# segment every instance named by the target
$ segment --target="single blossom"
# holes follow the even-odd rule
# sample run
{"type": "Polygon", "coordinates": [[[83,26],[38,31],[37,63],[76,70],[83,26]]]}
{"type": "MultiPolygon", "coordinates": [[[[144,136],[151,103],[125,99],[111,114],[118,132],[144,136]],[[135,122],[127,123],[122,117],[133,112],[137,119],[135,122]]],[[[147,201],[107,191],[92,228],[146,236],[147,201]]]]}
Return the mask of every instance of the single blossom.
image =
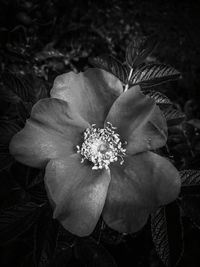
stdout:
{"type": "Polygon", "coordinates": [[[10,144],[10,152],[16,159],[24,164],[38,168],[46,168],[45,177],[45,184],[48,196],[54,210],[54,218],[58,219],[66,229],[75,234],[81,236],[89,235],[94,229],[101,214],[107,225],[119,232],[132,233],[141,229],[147,221],[149,214],[159,206],[170,202],[177,198],[180,188],[180,178],[177,170],[168,160],[152,151],[165,145],[167,138],[167,129],[166,122],[159,108],[152,99],[142,94],[139,86],[134,86],[124,93],[121,82],[111,74],[99,69],[89,69],[76,75],[73,71],[59,76],[55,79],[51,94],[51,98],[43,99],[35,104],[24,128],[13,137],[10,144]]]}

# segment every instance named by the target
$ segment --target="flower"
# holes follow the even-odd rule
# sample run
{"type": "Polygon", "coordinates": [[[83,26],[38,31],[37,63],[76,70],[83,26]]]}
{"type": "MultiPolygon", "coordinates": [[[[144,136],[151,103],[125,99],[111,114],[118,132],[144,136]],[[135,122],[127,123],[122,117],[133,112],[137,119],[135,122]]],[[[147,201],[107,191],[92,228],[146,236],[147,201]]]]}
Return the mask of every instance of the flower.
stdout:
{"type": "Polygon", "coordinates": [[[45,185],[49,199],[54,209],[54,218],[58,219],[66,229],[75,234],[81,236],[89,235],[94,229],[101,214],[106,224],[118,232],[131,233],[138,231],[144,226],[150,213],[155,210],[158,206],[166,204],[176,199],[180,190],[180,180],[178,171],[168,160],[152,151],[165,145],[167,138],[167,129],[166,122],[159,108],[152,99],[142,94],[139,86],[134,86],[124,93],[122,83],[116,77],[106,71],[94,68],[78,74],[71,72],[59,76],[55,79],[50,98],[40,100],[33,107],[30,117],[27,121],[25,127],[12,138],[10,145],[10,152],[16,159],[24,164],[38,168],[46,168],[45,175],[45,185]]]}

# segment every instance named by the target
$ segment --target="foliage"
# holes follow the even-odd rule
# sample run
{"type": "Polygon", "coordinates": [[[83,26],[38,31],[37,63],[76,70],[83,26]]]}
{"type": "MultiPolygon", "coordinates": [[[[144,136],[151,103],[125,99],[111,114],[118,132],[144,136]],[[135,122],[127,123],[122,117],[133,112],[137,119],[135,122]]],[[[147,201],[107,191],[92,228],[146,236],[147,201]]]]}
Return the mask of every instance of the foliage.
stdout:
{"type": "MultiPolygon", "coordinates": [[[[77,6],[71,1],[48,0],[41,3],[37,1],[19,1],[1,1],[0,19],[1,23],[0,32],[1,37],[0,52],[0,166],[1,186],[0,197],[1,201],[0,224],[0,246],[7,248],[0,253],[3,266],[13,266],[12,257],[20,246],[19,261],[15,266],[53,267],[58,266],[125,266],[131,261],[134,266],[185,266],[184,240],[191,232],[200,227],[199,207],[200,191],[200,173],[199,169],[200,149],[200,128],[198,99],[200,95],[195,91],[199,71],[197,63],[190,66],[190,62],[199,62],[194,36],[195,26],[188,32],[188,24],[181,29],[175,24],[166,18],[163,14],[171,15],[175,19],[178,13],[188,21],[188,4],[181,3],[187,12],[170,9],[163,4],[156,11],[152,4],[142,1],[133,7],[132,1],[125,5],[123,1],[112,1],[108,4],[105,0],[95,5],[91,0],[86,5],[77,0],[77,6]],[[180,171],[182,186],[180,196],[176,201],[153,212],[147,226],[137,234],[131,235],[120,234],[108,228],[101,218],[92,236],[85,238],[78,238],[67,232],[52,217],[52,212],[47,200],[43,179],[44,173],[15,162],[9,153],[8,146],[13,135],[23,127],[34,103],[40,99],[48,96],[53,80],[59,74],[70,70],[79,71],[90,66],[96,66],[112,73],[122,81],[125,91],[135,84],[140,84],[144,94],[154,99],[161,109],[167,121],[169,134],[167,145],[158,152],[171,160],[180,171]],[[164,24],[158,27],[153,24],[152,15],[158,20],[157,25],[164,24]],[[145,10],[148,19],[142,19],[145,10]],[[163,28],[169,33],[162,35],[163,28]],[[12,17],[9,21],[5,20],[7,16],[12,17]],[[157,40],[161,42],[160,49],[157,40]],[[180,36],[173,36],[173,32],[180,36]],[[6,260],[3,254],[7,255],[6,260]]],[[[200,259],[197,252],[198,264],[193,266],[199,266],[200,259]]]]}

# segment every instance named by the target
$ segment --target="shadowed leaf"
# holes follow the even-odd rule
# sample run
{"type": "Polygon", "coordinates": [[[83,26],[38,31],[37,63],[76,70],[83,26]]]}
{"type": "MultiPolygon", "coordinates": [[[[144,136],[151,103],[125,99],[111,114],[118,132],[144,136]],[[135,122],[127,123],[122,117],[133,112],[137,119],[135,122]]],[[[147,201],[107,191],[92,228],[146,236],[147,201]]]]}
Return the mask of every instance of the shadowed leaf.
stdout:
{"type": "Polygon", "coordinates": [[[200,120],[198,119],[192,119],[186,122],[191,125],[197,129],[200,129],[200,120]]]}
{"type": "MultiPolygon", "coordinates": [[[[50,263],[48,266],[49,267],[58,267],[69,266],[67,265],[68,263],[70,267],[71,266],[70,263],[69,263],[72,258],[73,254],[73,249],[76,242],[77,237],[67,231],[60,225],[59,229],[58,227],[58,232],[56,240],[56,245],[54,253],[52,256],[50,263]]],[[[44,266],[40,266],[38,267],[42,267],[44,266]]]]}
{"type": "Polygon", "coordinates": [[[120,62],[116,59],[113,57],[109,55],[102,55],[102,56],[91,59],[90,58],[90,63],[95,67],[103,69],[111,73],[121,80],[124,83],[126,83],[127,77],[128,75],[126,67],[120,62]]]}
{"type": "Polygon", "coordinates": [[[163,113],[167,121],[168,126],[171,126],[179,124],[184,121],[186,117],[184,113],[183,114],[180,110],[170,107],[169,108],[163,111],[163,113]]]}
{"type": "Polygon", "coordinates": [[[200,171],[198,170],[184,170],[180,172],[181,182],[182,180],[182,185],[181,192],[183,196],[187,195],[200,194],[200,171]]]}
{"type": "Polygon", "coordinates": [[[78,243],[75,248],[76,249],[76,253],[81,262],[86,266],[105,267],[117,267],[117,265],[110,253],[102,246],[101,245],[96,243],[91,239],[89,240],[85,240],[78,243]]]}
{"type": "Polygon", "coordinates": [[[28,202],[23,204],[10,207],[5,209],[1,211],[0,216],[0,243],[3,244],[15,239],[28,230],[33,224],[37,219],[40,213],[42,205],[38,205],[34,203],[30,202],[28,202]]]}
{"type": "Polygon", "coordinates": [[[200,229],[200,195],[186,195],[182,197],[180,203],[182,208],[184,212],[184,215],[188,217],[196,227],[200,229]]]}
{"type": "Polygon", "coordinates": [[[154,35],[147,38],[135,37],[131,43],[128,46],[126,50],[126,61],[130,68],[132,68],[136,67],[142,63],[152,52],[156,46],[157,44],[157,39],[155,35],[154,35]]]}
{"type": "Polygon", "coordinates": [[[27,76],[26,78],[24,75],[15,74],[11,72],[4,72],[1,77],[4,85],[10,90],[18,97],[23,101],[27,102],[31,102],[34,103],[35,101],[35,92],[33,87],[31,83],[31,77],[27,76]]]}
{"type": "Polygon", "coordinates": [[[58,223],[57,221],[52,219],[52,213],[49,207],[50,206],[46,206],[43,213],[41,215],[35,228],[34,237],[34,259],[36,263],[36,266],[41,267],[48,266],[49,263],[54,253],[56,241],[56,239],[58,231],[58,223]]]}
{"type": "Polygon", "coordinates": [[[17,133],[20,129],[20,127],[13,121],[9,121],[6,119],[0,119],[0,170],[2,170],[10,166],[10,165],[13,161],[13,159],[9,152],[9,143],[13,135],[17,133]]]}
{"type": "Polygon", "coordinates": [[[184,170],[180,172],[181,180],[182,182],[182,186],[193,186],[200,185],[200,171],[198,170],[184,170]]]}
{"type": "Polygon", "coordinates": [[[65,56],[64,54],[57,50],[51,47],[52,48],[47,47],[47,48],[42,51],[41,51],[37,53],[36,52],[35,59],[37,62],[44,61],[48,59],[57,59],[64,58],[65,56]]]}
{"type": "Polygon", "coordinates": [[[22,99],[18,96],[8,88],[2,84],[0,84],[0,96],[1,100],[2,100],[9,103],[16,104],[20,103],[21,100],[22,99]]]}
{"type": "Polygon", "coordinates": [[[174,202],[164,207],[161,207],[155,212],[151,215],[151,222],[152,236],[156,251],[158,255],[164,264],[164,265],[168,267],[172,267],[177,266],[182,256],[183,252],[183,235],[182,230],[183,232],[180,213],[180,209],[177,203],[174,202]]]}

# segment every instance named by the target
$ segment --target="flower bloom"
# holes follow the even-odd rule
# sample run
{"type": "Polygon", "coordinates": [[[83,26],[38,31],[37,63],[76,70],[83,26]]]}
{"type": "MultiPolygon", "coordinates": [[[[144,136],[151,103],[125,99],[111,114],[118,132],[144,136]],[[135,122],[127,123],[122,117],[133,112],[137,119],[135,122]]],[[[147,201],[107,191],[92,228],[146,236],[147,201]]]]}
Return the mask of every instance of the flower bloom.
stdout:
{"type": "Polygon", "coordinates": [[[30,117],[27,121],[25,127],[12,138],[10,145],[10,152],[16,159],[24,164],[38,168],[46,168],[44,180],[48,196],[54,210],[54,218],[58,219],[66,229],[75,234],[81,236],[89,235],[94,229],[101,214],[107,225],[119,232],[132,233],[141,229],[147,221],[149,214],[159,206],[166,204],[176,199],[180,190],[180,178],[177,170],[168,160],[152,151],[165,145],[167,138],[167,129],[166,122],[159,108],[152,99],[143,95],[139,86],[134,86],[124,93],[121,81],[106,71],[94,68],[78,74],[71,72],[59,76],[55,79],[50,98],[38,101],[33,107],[30,117]]]}

